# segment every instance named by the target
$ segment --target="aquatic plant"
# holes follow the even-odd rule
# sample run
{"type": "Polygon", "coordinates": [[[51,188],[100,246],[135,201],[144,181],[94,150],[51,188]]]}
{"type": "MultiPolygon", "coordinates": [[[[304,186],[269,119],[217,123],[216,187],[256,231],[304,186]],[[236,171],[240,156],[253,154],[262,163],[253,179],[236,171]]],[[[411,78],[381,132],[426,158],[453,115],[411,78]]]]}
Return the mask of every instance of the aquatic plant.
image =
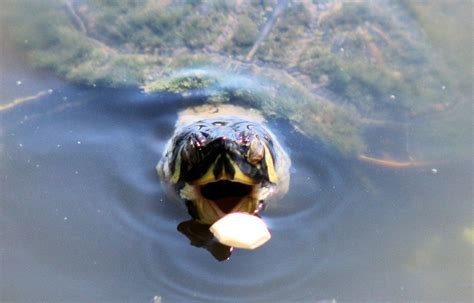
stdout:
{"type": "MultiPolygon", "coordinates": [[[[417,20],[404,13],[403,7],[408,7],[414,17],[422,15],[417,5],[394,2],[363,2],[349,3],[320,1],[296,2],[290,1],[281,14],[274,16],[282,3],[273,0],[261,1],[252,6],[242,2],[212,1],[160,2],[143,0],[137,1],[83,1],[75,3],[68,1],[51,0],[35,2],[21,0],[8,2],[4,15],[17,26],[8,30],[37,67],[49,69],[74,82],[91,85],[145,87],[148,92],[183,93],[190,89],[205,91],[212,102],[225,102],[239,100],[270,113],[286,117],[310,136],[347,151],[364,149],[359,139],[363,128],[360,122],[355,122],[359,116],[382,120],[404,121],[464,102],[469,94],[472,75],[463,77],[456,74],[430,44],[427,36],[418,27],[417,20]],[[264,86],[259,90],[252,89],[248,95],[247,88],[227,87],[228,80],[199,77],[171,78],[176,70],[211,68],[224,70],[233,77],[250,76],[264,86]],[[275,21],[269,32],[262,31],[270,20],[275,21]]],[[[421,17],[423,24],[431,28],[429,21],[421,17]]]]}

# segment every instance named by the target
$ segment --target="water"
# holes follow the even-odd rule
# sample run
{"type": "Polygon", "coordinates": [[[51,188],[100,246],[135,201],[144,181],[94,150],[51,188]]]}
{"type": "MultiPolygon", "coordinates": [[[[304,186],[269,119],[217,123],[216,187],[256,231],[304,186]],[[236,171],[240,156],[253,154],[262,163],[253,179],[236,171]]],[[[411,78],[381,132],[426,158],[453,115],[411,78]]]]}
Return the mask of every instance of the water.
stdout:
{"type": "Polygon", "coordinates": [[[188,239],[176,230],[178,224],[189,219],[185,208],[170,201],[161,187],[154,168],[174,127],[177,111],[186,105],[182,100],[146,95],[136,90],[88,88],[67,84],[46,73],[32,70],[19,55],[2,44],[1,103],[43,91],[48,92],[38,99],[1,112],[0,147],[0,208],[0,297],[2,302],[151,302],[156,295],[164,302],[313,302],[329,300],[344,301],[471,301],[473,294],[472,269],[472,244],[467,235],[472,227],[472,196],[473,166],[471,160],[458,157],[418,168],[399,170],[376,167],[338,156],[293,130],[287,121],[275,121],[270,124],[288,150],[293,164],[291,174],[292,182],[289,193],[278,203],[267,208],[262,216],[272,231],[272,240],[255,251],[236,250],[229,261],[219,263],[206,250],[191,246],[188,239]]]}
{"type": "MultiPolygon", "coordinates": [[[[176,231],[177,223],[188,219],[185,209],[169,201],[162,191],[154,167],[160,156],[165,142],[172,133],[178,103],[162,98],[151,97],[134,90],[87,89],[68,85],[53,79],[54,91],[37,101],[2,113],[2,144],[2,296],[5,301],[147,301],[159,294],[164,302],[197,301],[233,302],[238,298],[243,301],[336,300],[467,300],[472,293],[470,257],[473,247],[462,238],[462,231],[471,224],[472,171],[467,163],[452,163],[436,166],[436,174],[429,168],[401,171],[369,167],[332,156],[322,147],[291,130],[284,121],[274,125],[287,145],[293,162],[291,191],[284,199],[263,213],[274,238],[256,252],[236,251],[228,262],[218,263],[207,251],[190,246],[187,239],[176,231]],[[74,106],[63,107],[65,97],[74,106]]],[[[22,92],[15,84],[16,78],[7,76],[1,90],[13,96],[22,92]]],[[[43,75],[25,70],[25,85],[43,75]]]]}

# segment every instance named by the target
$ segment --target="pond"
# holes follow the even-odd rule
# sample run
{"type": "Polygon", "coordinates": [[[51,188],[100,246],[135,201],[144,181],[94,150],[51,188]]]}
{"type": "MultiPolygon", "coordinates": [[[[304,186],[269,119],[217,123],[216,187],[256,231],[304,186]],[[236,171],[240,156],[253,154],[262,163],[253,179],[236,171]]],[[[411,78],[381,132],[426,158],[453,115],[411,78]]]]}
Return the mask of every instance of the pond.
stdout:
{"type": "MultiPolygon", "coordinates": [[[[253,251],[235,250],[228,261],[218,262],[207,250],[190,245],[190,240],[176,230],[179,223],[190,219],[184,206],[171,201],[163,189],[155,170],[166,143],[173,134],[177,113],[195,101],[165,94],[146,94],[137,89],[79,85],[67,82],[47,71],[34,70],[24,55],[16,50],[2,34],[0,97],[0,168],[0,298],[2,302],[272,302],[414,301],[471,301],[473,293],[472,272],[473,234],[472,200],[473,162],[461,152],[450,157],[403,169],[378,166],[336,153],[320,141],[311,139],[297,131],[287,119],[270,119],[269,124],[292,160],[290,188],[288,194],[260,213],[272,232],[271,241],[253,251]]],[[[381,127],[366,135],[373,146],[389,141],[396,145],[406,141],[399,131],[381,127]]]]}

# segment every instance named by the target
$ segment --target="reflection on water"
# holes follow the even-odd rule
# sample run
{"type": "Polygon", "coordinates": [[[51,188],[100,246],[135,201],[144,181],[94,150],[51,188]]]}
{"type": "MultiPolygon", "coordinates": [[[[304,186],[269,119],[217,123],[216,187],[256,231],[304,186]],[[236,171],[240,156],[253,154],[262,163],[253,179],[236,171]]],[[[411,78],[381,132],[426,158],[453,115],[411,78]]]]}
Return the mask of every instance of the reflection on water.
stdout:
{"type": "Polygon", "coordinates": [[[399,171],[367,167],[333,156],[322,147],[295,132],[283,120],[274,125],[290,150],[293,163],[291,191],[277,205],[270,205],[263,215],[273,234],[272,241],[255,251],[236,251],[230,261],[219,264],[203,250],[189,246],[189,240],[176,231],[176,226],[189,218],[184,207],[169,202],[161,189],[154,167],[173,128],[177,103],[131,91],[84,89],[64,85],[35,104],[29,104],[2,114],[4,151],[2,157],[2,295],[4,299],[21,301],[38,298],[50,301],[98,300],[109,301],[148,301],[158,293],[166,303],[192,299],[217,302],[241,300],[276,301],[330,299],[380,300],[390,298],[407,299],[467,299],[471,293],[469,259],[472,245],[463,240],[462,231],[471,224],[469,186],[472,175],[469,168],[454,164],[436,166],[436,174],[429,168],[399,171]],[[61,109],[64,97],[84,104],[61,109]]]}
{"type": "MultiPolygon", "coordinates": [[[[177,231],[178,224],[189,219],[185,207],[171,202],[162,190],[154,168],[173,129],[177,111],[187,104],[182,100],[146,95],[134,90],[86,88],[69,85],[42,73],[33,72],[10,52],[2,52],[1,103],[45,90],[49,92],[38,100],[1,112],[0,145],[0,242],[0,299],[6,302],[46,301],[83,302],[150,302],[154,296],[160,296],[163,302],[275,302],[332,300],[345,301],[416,300],[469,301],[472,297],[472,223],[472,161],[454,157],[431,166],[402,170],[394,170],[365,165],[331,153],[322,144],[312,141],[293,130],[287,121],[273,121],[270,125],[288,148],[292,161],[292,183],[289,194],[276,204],[269,205],[262,215],[272,231],[272,240],[255,251],[236,250],[228,262],[217,262],[206,250],[192,247],[187,238],[177,231]]],[[[377,140],[397,140],[392,132],[376,132],[377,140]]]]}

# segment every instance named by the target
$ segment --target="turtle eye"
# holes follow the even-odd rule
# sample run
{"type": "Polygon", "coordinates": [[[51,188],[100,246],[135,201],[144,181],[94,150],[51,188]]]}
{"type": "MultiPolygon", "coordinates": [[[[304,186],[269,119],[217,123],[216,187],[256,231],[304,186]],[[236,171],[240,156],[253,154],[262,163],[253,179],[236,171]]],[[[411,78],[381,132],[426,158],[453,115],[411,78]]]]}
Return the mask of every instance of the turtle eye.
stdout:
{"type": "Polygon", "coordinates": [[[197,132],[193,134],[195,135],[191,137],[193,141],[194,146],[198,148],[202,147],[206,143],[207,139],[207,137],[204,133],[200,132],[197,132]]]}
{"type": "Polygon", "coordinates": [[[183,158],[187,160],[191,163],[196,163],[200,161],[201,159],[201,154],[200,149],[202,145],[203,145],[205,141],[205,137],[201,134],[202,138],[197,137],[195,136],[191,136],[188,140],[188,141],[183,148],[183,158]]]}
{"type": "Polygon", "coordinates": [[[258,138],[259,137],[254,137],[250,142],[247,156],[247,160],[252,164],[256,164],[262,160],[264,156],[264,147],[262,143],[258,138]]]}
{"type": "Polygon", "coordinates": [[[245,131],[241,131],[237,136],[237,142],[242,145],[248,145],[249,141],[249,139],[250,135],[245,131]]]}

